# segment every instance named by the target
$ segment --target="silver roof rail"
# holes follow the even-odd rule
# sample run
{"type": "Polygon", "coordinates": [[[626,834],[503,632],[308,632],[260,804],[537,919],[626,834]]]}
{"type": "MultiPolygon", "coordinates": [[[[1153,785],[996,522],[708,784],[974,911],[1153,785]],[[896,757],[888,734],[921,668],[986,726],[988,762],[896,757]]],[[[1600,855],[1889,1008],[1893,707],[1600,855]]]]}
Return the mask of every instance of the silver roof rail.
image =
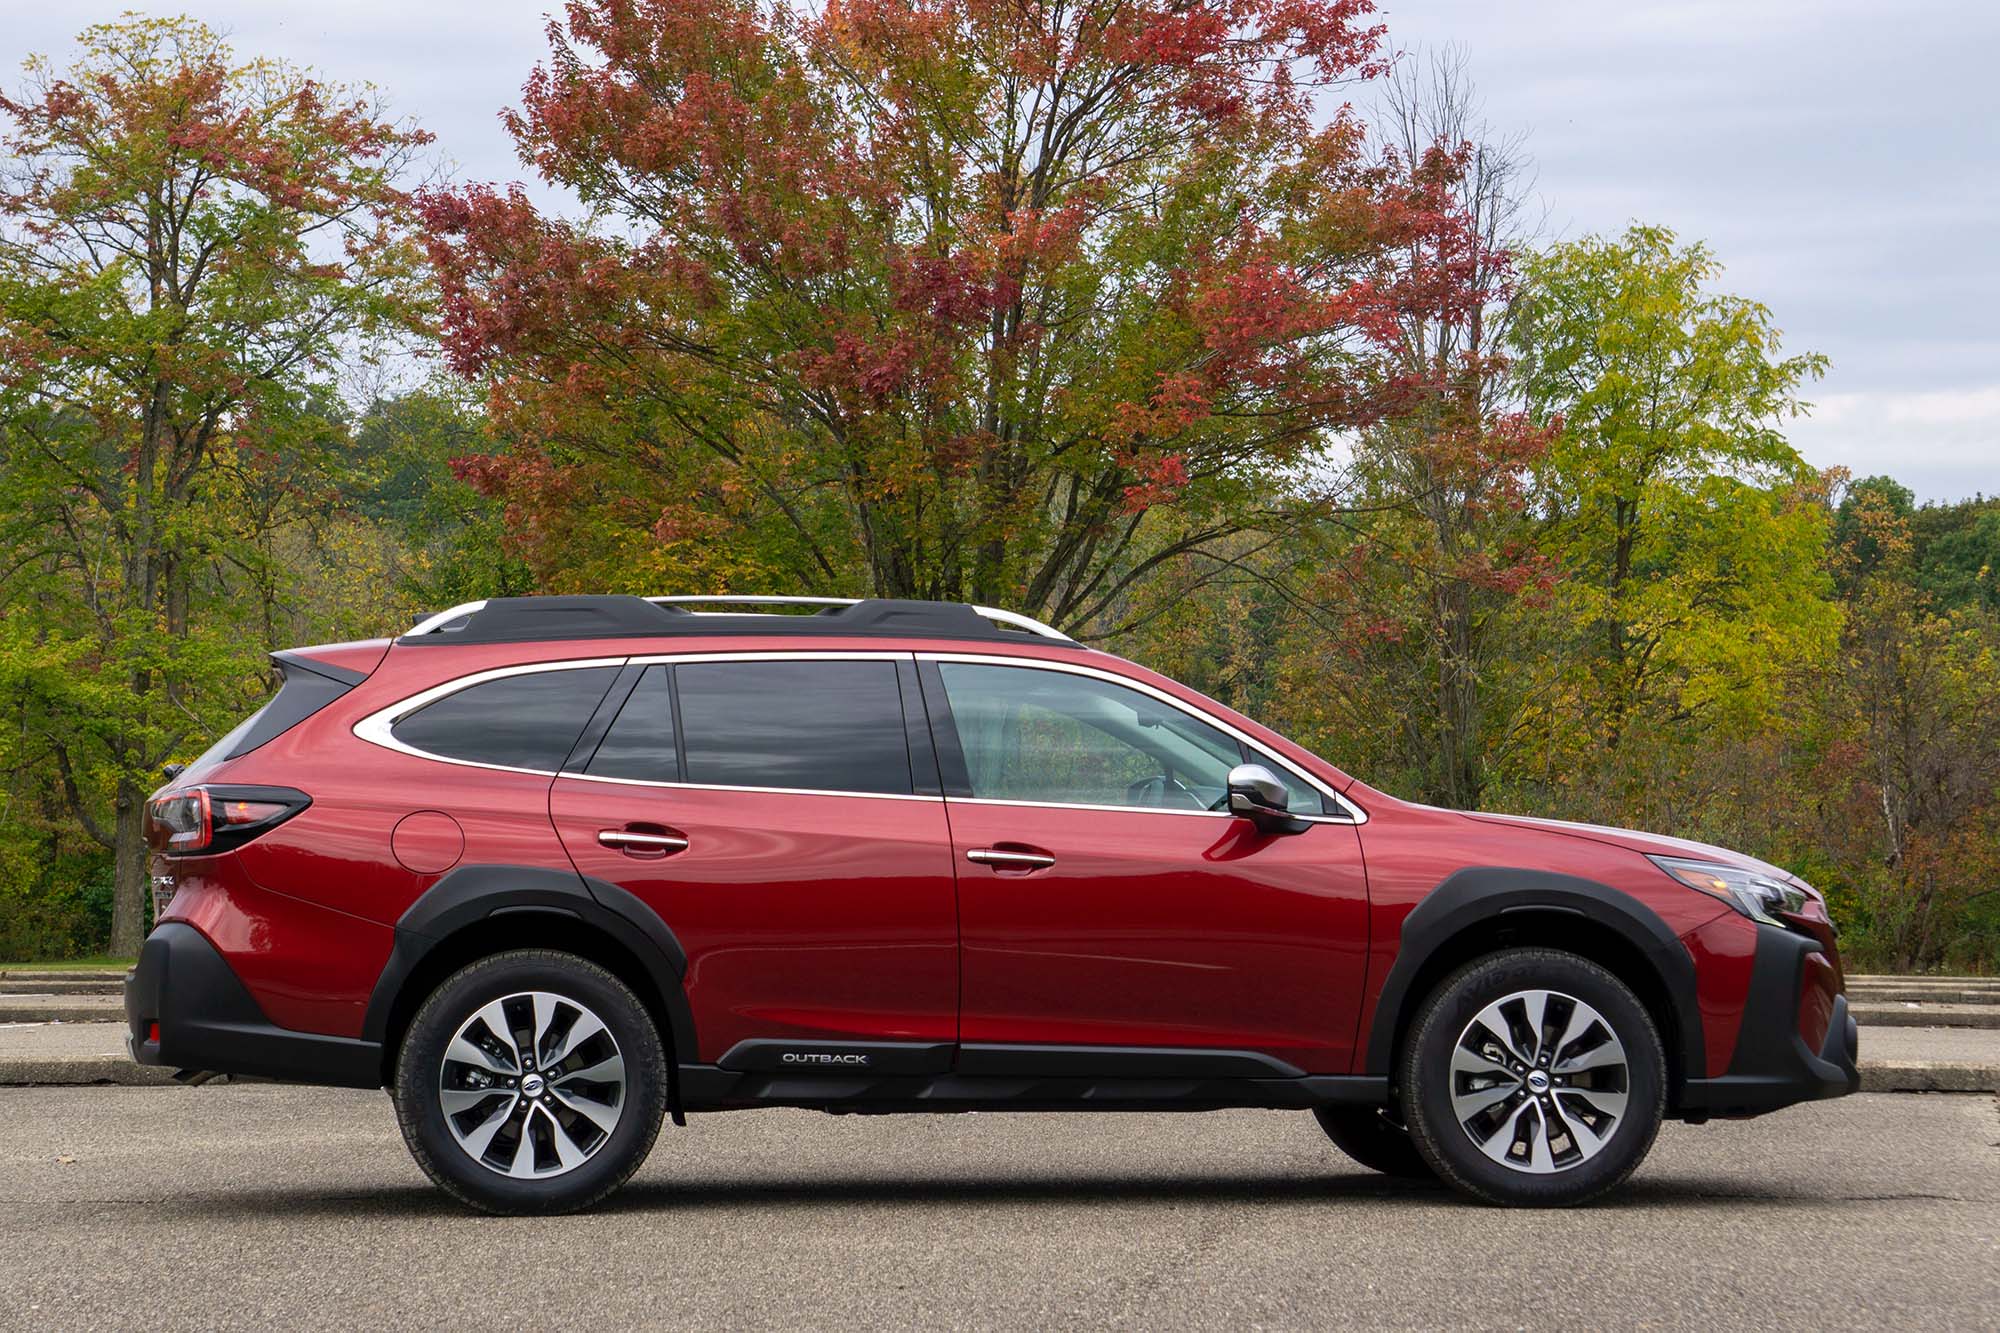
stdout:
{"type": "MultiPolygon", "coordinates": [[[[708,594],[646,597],[649,602],[667,605],[685,605],[689,604],[839,606],[857,605],[863,599],[801,596],[708,594]]],[[[1075,643],[1071,637],[1044,623],[1022,614],[1003,609],[975,605],[971,609],[983,618],[1025,631],[1036,636],[1067,643],[1075,643]]]]}
{"type": "Polygon", "coordinates": [[[404,632],[403,637],[431,634],[441,631],[443,627],[453,621],[480,611],[487,605],[487,600],[483,599],[456,606],[423,619],[404,632]]]}
{"type": "MultiPolygon", "coordinates": [[[[772,606],[851,607],[865,599],[806,596],[705,594],[657,596],[643,598],[649,603],[680,608],[693,615],[728,614],[724,611],[695,608],[744,606],[751,607],[772,606]]],[[[1073,644],[1075,640],[1049,625],[1019,613],[999,608],[974,605],[969,608],[976,616],[1049,640],[1073,644]]],[[[488,600],[483,599],[458,605],[420,620],[401,636],[405,638],[450,633],[453,623],[470,617],[488,607],[488,600]]]]}
{"type": "Polygon", "coordinates": [[[643,599],[649,602],[668,605],[695,604],[852,606],[862,599],[847,598],[799,596],[710,594],[697,595],[650,596],[643,599]]]}
{"type": "Polygon", "coordinates": [[[1074,639],[1051,626],[1027,616],[1007,610],[975,605],[972,609],[978,614],[988,619],[1017,628],[1038,636],[1068,643],[1075,643],[1074,639]]]}

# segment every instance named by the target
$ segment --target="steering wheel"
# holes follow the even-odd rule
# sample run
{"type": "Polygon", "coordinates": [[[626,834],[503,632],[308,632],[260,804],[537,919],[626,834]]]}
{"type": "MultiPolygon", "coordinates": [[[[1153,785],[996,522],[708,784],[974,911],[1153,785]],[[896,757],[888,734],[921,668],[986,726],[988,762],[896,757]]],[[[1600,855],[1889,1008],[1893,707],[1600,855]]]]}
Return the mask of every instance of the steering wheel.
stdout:
{"type": "Polygon", "coordinates": [[[1214,809],[1213,805],[1206,807],[1198,796],[1175,778],[1162,774],[1132,782],[1127,789],[1127,801],[1134,805],[1152,808],[1172,808],[1179,806],[1195,809],[1214,809]]]}

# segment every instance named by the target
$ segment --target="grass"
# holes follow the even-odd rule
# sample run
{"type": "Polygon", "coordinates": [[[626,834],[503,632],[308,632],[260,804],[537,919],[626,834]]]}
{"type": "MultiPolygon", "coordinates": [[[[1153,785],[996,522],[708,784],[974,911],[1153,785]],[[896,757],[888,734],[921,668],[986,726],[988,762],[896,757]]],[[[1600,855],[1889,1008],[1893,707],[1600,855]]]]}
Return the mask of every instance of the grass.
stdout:
{"type": "Polygon", "coordinates": [[[9,961],[0,963],[0,972],[25,971],[75,971],[121,969],[129,967],[135,962],[134,958],[104,955],[77,959],[9,961]]]}

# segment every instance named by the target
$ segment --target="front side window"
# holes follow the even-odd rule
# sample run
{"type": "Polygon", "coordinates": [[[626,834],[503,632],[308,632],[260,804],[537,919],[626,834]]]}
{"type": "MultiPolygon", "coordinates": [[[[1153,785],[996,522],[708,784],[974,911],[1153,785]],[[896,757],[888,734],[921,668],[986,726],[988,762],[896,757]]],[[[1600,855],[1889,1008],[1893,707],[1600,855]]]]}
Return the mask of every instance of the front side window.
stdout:
{"type": "Polygon", "coordinates": [[[1138,691],[1091,677],[1031,668],[944,662],[938,666],[964,757],[971,791],[978,798],[1184,810],[1222,809],[1226,804],[1226,775],[1242,758],[1235,740],[1138,691]]]}
{"type": "Polygon", "coordinates": [[[697,784],[902,795],[912,793],[912,773],[895,662],[888,660],[801,660],[685,663],[675,667],[686,781],[697,784]]]}
{"type": "Polygon", "coordinates": [[[552,772],[559,768],[612,682],[619,668],[607,667],[538,671],[495,678],[451,693],[397,720],[389,730],[397,741],[428,754],[477,763],[552,772]]]}
{"type": "MultiPolygon", "coordinates": [[[[1227,774],[1246,757],[1235,738],[1141,691],[1092,677],[1034,668],[941,661],[938,665],[974,798],[1190,811],[1219,811],[1227,808],[1227,774]]],[[[1292,809],[1318,814],[1319,794],[1292,779],[1292,809]]]]}

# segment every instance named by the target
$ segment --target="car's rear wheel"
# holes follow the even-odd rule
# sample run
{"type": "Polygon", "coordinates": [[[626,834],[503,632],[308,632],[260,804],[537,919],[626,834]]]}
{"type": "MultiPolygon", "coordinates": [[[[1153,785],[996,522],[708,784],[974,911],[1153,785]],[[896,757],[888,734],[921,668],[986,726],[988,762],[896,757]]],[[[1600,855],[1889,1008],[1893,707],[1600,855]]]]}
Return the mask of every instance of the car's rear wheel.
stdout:
{"type": "Polygon", "coordinates": [[[650,1152],[666,1107],[666,1056],[654,1024],[640,1000],[612,973],[580,957],[551,951],[519,950],[483,959],[449,976],[417,1011],[404,1038],[396,1071],[395,1099],[402,1132],[416,1161],[436,1183],[459,1199],[484,1211],[507,1214],[567,1212],[590,1206],[622,1184],[650,1152]]]}
{"type": "Polygon", "coordinates": [[[1662,1046],[1652,1017],[1630,989],[1604,968],[1572,953],[1523,947],[1476,959],[1446,978],[1425,1002],[1404,1045],[1398,1073],[1401,1103],[1413,1145],[1444,1181],[1482,1201],[1510,1205],[1559,1206],[1585,1202],[1619,1185],[1638,1166],[1650,1148],[1664,1113],[1665,1068],[1662,1046]]]}
{"type": "Polygon", "coordinates": [[[1435,1174],[1416,1148],[1404,1126],[1394,1120],[1386,1108],[1374,1106],[1341,1106],[1318,1107],[1313,1113],[1320,1126],[1333,1143],[1358,1164],[1390,1176],[1411,1179],[1435,1179],[1435,1174]]]}

